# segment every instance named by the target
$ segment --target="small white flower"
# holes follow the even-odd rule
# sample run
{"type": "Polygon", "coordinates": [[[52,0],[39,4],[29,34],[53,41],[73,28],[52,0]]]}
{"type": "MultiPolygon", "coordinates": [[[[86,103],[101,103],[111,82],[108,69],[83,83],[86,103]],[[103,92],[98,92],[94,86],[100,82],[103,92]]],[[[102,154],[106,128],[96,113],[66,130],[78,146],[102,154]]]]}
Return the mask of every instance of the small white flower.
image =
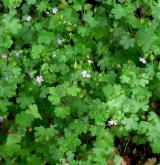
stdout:
{"type": "Polygon", "coordinates": [[[143,63],[143,64],[147,64],[147,61],[143,58],[139,57],[139,61],[143,63]]]}
{"type": "Polygon", "coordinates": [[[81,72],[83,73],[81,73],[84,79],[85,78],[90,78],[92,76],[89,74],[88,73],[85,69],[84,71],[81,72]]]}
{"type": "Polygon", "coordinates": [[[8,57],[8,55],[7,54],[3,54],[2,57],[3,59],[7,59],[8,57]]]}
{"type": "Polygon", "coordinates": [[[36,81],[40,84],[44,81],[42,76],[37,76],[36,79],[36,81]]]}
{"type": "Polygon", "coordinates": [[[117,125],[117,120],[114,120],[112,119],[108,121],[108,125],[113,125],[111,126],[116,125],[117,125]]]}
{"type": "Polygon", "coordinates": [[[87,71],[85,70],[83,71],[82,72],[82,76],[85,77],[86,77],[87,73],[87,71]]]}
{"type": "Polygon", "coordinates": [[[88,64],[91,65],[93,62],[90,60],[88,60],[88,64]]]}
{"type": "Polygon", "coordinates": [[[27,16],[26,20],[29,21],[33,20],[32,19],[32,17],[31,16],[27,16]]]}
{"type": "Polygon", "coordinates": [[[58,8],[57,7],[53,7],[52,9],[52,13],[56,14],[58,12],[58,8]]]}
{"type": "Polygon", "coordinates": [[[57,42],[58,45],[61,45],[62,44],[62,40],[58,37],[56,42],[57,42]]]}

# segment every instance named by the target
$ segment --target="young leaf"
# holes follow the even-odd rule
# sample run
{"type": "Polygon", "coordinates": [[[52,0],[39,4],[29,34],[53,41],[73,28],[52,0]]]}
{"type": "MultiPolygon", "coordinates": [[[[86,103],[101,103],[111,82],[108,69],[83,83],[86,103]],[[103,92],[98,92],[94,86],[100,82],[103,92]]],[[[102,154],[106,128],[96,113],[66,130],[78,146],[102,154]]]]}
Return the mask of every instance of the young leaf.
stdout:
{"type": "Polygon", "coordinates": [[[114,91],[113,86],[109,84],[107,85],[104,87],[103,86],[103,91],[107,99],[112,97],[112,95],[114,91]]]}
{"type": "Polygon", "coordinates": [[[77,94],[78,94],[80,90],[79,89],[76,85],[72,85],[71,87],[67,87],[67,91],[68,95],[73,96],[77,96],[77,94]]]}
{"type": "Polygon", "coordinates": [[[64,107],[55,107],[55,110],[54,111],[56,116],[62,118],[64,118],[70,115],[70,107],[66,106],[64,107]]]}
{"type": "Polygon", "coordinates": [[[127,131],[129,131],[133,129],[133,130],[137,130],[138,126],[138,123],[137,122],[139,119],[136,114],[133,114],[129,117],[131,118],[124,118],[122,121],[122,123],[125,127],[127,131]]]}
{"type": "Polygon", "coordinates": [[[41,58],[41,56],[43,52],[45,49],[46,48],[42,45],[41,44],[37,45],[33,45],[32,48],[31,55],[33,59],[37,59],[41,58]]]}
{"type": "Polygon", "coordinates": [[[19,103],[21,108],[24,109],[26,108],[33,103],[34,103],[34,99],[33,96],[27,96],[29,97],[25,96],[22,96],[18,97],[16,101],[18,102],[16,103],[19,103]]]}
{"type": "Polygon", "coordinates": [[[40,118],[38,119],[42,119],[41,115],[39,114],[37,105],[33,104],[34,105],[30,105],[28,110],[26,110],[27,115],[28,114],[31,114],[35,119],[40,118]]]}
{"type": "Polygon", "coordinates": [[[34,119],[33,115],[27,113],[23,111],[21,112],[20,113],[16,115],[15,123],[20,126],[19,127],[19,128],[24,130],[25,128],[29,127],[34,119]]]}
{"type": "Polygon", "coordinates": [[[133,38],[129,38],[129,37],[125,35],[124,37],[123,35],[120,41],[120,44],[123,45],[124,49],[133,48],[135,43],[135,39],[133,38]]]}
{"type": "Polygon", "coordinates": [[[65,94],[64,93],[64,89],[63,89],[59,87],[50,87],[49,90],[50,97],[49,95],[48,100],[54,105],[58,105],[60,102],[61,96],[62,98],[65,94]]]}
{"type": "Polygon", "coordinates": [[[138,44],[138,46],[142,47],[143,51],[146,52],[150,50],[151,50],[152,47],[154,43],[158,38],[157,36],[152,29],[146,28],[144,29],[139,29],[137,33],[136,34],[136,40],[138,44]],[[150,36],[152,37],[149,37],[150,36]]]}
{"type": "Polygon", "coordinates": [[[127,15],[126,14],[126,13],[123,7],[121,6],[123,5],[118,4],[116,5],[115,5],[111,12],[114,14],[116,19],[119,19],[127,15]]]}

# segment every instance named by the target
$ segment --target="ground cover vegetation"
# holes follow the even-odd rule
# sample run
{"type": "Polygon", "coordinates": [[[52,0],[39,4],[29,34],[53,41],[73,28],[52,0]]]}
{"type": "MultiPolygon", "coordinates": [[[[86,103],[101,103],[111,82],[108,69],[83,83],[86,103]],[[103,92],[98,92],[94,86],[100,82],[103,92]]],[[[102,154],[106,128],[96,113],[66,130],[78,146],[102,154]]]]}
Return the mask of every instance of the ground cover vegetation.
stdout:
{"type": "Polygon", "coordinates": [[[160,0],[50,0],[0,0],[0,47],[0,165],[7,165],[121,165],[138,164],[153,165],[159,163],[160,145],[160,40],[160,0]]]}

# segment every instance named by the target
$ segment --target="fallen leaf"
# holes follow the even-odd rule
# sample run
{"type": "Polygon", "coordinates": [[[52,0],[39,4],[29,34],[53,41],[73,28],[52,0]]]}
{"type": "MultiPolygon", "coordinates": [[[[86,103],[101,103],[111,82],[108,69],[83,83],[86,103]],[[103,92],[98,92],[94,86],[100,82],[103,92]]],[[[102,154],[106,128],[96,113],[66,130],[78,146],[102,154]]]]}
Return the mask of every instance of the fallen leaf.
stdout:
{"type": "Polygon", "coordinates": [[[146,165],[155,165],[157,161],[157,159],[155,158],[148,158],[148,160],[143,164],[146,165]]]}

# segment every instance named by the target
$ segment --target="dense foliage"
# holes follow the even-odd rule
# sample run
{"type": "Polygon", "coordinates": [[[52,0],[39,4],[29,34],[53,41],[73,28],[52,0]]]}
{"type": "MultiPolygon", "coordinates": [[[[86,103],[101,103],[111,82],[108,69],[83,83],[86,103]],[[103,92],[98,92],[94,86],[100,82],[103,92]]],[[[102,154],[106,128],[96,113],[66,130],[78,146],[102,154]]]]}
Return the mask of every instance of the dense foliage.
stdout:
{"type": "MultiPolygon", "coordinates": [[[[138,146],[147,146],[153,156],[160,154],[160,105],[160,65],[159,61],[160,51],[160,0],[67,0],[1,0],[0,5],[0,123],[0,164],[9,165],[87,165],[116,165],[125,164],[124,155],[130,155],[125,152],[136,152],[138,146]],[[136,149],[132,151],[131,145],[136,149]]],[[[143,159],[146,161],[147,157],[143,159]]]]}

